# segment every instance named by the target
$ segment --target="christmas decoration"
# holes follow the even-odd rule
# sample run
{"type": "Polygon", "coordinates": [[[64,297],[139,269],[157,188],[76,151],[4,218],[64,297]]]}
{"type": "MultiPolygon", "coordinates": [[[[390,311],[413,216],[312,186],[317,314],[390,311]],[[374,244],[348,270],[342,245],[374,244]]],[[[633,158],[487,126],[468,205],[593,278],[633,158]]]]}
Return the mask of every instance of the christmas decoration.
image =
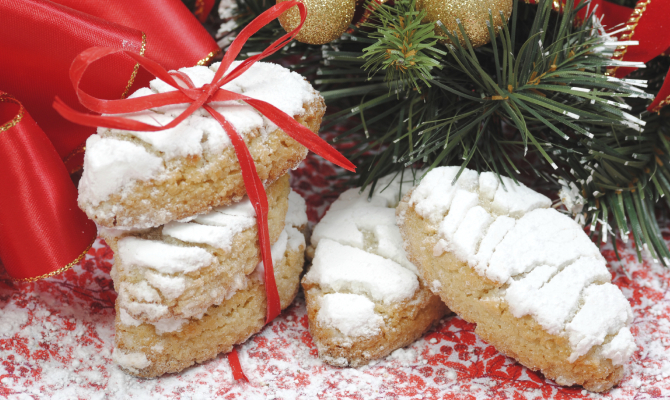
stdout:
{"type": "MultiPolygon", "coordinates": [[[[68,269],[81,259],[95,238],[96,226],[80,214],[76,203],[77,193],[67,172],[77,171],[81,166],[84,140],[96,130],[70,123],[59,116],[51,105],[56,95],[74,103],[77,97],[69,82],[68,71],[74,57],[88,47],[99,45],[127,49],[156,58],[171,68],[208,62],[218,50],[215,42],[179,0],[150,0],[116,1],[113,5],[103,2],[83,2],[71,0],[29,0],[20,2],[7,1],[1,2],[0,46],[3,54],[0,89],[4,92],[0,99],[0,134],[5,140],[0,143],[0,177],[3,193],[0,197],[0,258],[13,278],[21,280],[34,280],[54,275],[68,269]]],[[[123,97],[136,83],[148,84],[150,76],[131,59],[123,56],[113,56],[109,64],[93,66],[91,75],[84,77],[83,85],[102,97],[116,99],[123,97]]]]}
{"type": "MultiPolygon", "coordinates": [[[[353,19],[356,6],[356,0],[301,0],[308,10],[308,14],[307,19],[296,39],[301,42],[315,45],[328,43],[338,38],[348,27],[351,23],[353,19]]],[[[278,18],[281,24],[287,32],[296,28],[300,22],[300,18],[297,9],[293,9],[278,18]]],[[[278,0],[277,4],[282,2],[287,0],[278,0]]]]}
{"type": "Polygon", "coordinates": [[[437,34],[447,38],[445,42],[450,44],[451,40],[442,30],[447,30],[460,40],[463,46],[466,35],[474,48],[479,47],[490,42],[489,26],[493,26],[493,30],[496,34],[507,21],[512,11],[513,0],[420,0],[416,7],[427,12],[424,21],[434,22],[436,25],[435,30],[437,34]]]}
{"type": "Polygon", "coordinates": [[[190,78],[182,73],[170,74],[157,63],[136,53],[114,48],[95,47],[85,50],[74,59],[70,71],[70,77],[78,97],[84,106],[95,113],[116,114],[125,114],[162,106],[186,103],[190,106],[164,126],[156,126],[128,118],[84,113],[75,110],[56,97],[53,108],[66,119],[81,125],[135,131],[154,132],[174,128],[202,106],[222,126],[230,139],[239,163],[247,194],[256,213],[259,240],[264,267],[267,297],[267,323],[280,313],[279,298],[274,280],[267,219],[268,215],[268,202],[264,186],[259,177],[252,157],[242,137],[220,112],[208,103],[235,100],[242,100],[257,110],[295,140],[330,161],[350,171],[355,172],[355,166],[318,136],[270,103],[227,90],[223,86],[245,72],[257,61],[281,49],[295,37],[305,19],[306,14],[304,4],[294,1],[274,6],[252,21],[235,40],[209,83],[196,88],[190,78]],[[102,58],[120,53],[129,56],[161,80],[176,90],[117,101],[112,101],[96,98],[85,92],[80,85],[84,74],[89,66],[102,58]],[[301,21],[297,28],[279,38],[261,53],[240,63],[224,76],[246,41],[261,28],[295,4],[300,11],[301,21]],[[182,87],[175,81],[175,77],[184,83],[186,87],[182,87]]]}
{"type": "MultiPolygon", "coordinates": [[[[408,167],[454,165],[506,175],[531,183],[538,189],[562,193],[574,216],[604,243],[616,234],[626,240],[632,231],[638,255],[647,248],[654,258],[667,265],[670,255],[663,242],[655,212],[666,211],[670,179],[666,112],[662,110],[670,91],[670,84],[661,87],[668,67],[664,57],[653,61],[630,78],[622,78],[669,47],[670,41],[658,17],[669,11],[666,2],[642,1],[637,4],[629,0],[603,1],[513,1],[510,16],[497,32],[494,12],[485,11],[479,20],[487,28],[490,42],[477,48],[462,19],[453,30],[444,21],[436,26],[423,15],[427,10],[423,3],[403,0],[390,4],[368,3],[372,15],[365,23],[319,50],[302,44],[285,50],[286,60],[302,60],[294,66],[317,74],[316,83],[333,113],[326,117],[322,130],[347,123],[350,127],[333,140],[349,150],[350,158],[359,159],[361,174],[352,176],[351,183],[364,186],[375,183],[379,177],[408,167]],[[444,45],[439,41],[445,36],[450,41],[444,45]]],[[[242,51],[256,51],[254,43],[242,51]]]]}

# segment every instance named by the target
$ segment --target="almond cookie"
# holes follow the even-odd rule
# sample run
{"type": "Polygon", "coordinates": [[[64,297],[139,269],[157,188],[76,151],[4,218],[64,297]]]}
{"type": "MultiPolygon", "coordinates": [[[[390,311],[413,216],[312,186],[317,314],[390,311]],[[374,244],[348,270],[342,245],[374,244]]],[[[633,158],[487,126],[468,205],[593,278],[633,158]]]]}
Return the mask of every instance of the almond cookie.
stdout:
{"type": "MultiPolygon", "coordinates": [[[[433,294],[419,277],[416,267],[408,261],[402,246],[402,238],[396,225],[395,208],[401,195],[401,174],[380,179],[372,196],[369,188],[361,193],[359,188],[345,191],[332,205],[321,221],[315,226],[311,240],[311,249],[314,255],[312,267],[303,279],[309,322],[309,328],[322,360],[332,365],[356,367],[385,356],[397,349],[413,343],[435,322],[449,312],[438,296],[433,294]]],[[[402,191],[412,188],[412,172],[406,171],[404,175],[407,181],[402,183],[402,191]]]]}
{"type": "MultiPolygon", "coordinates": [[[[220,303],[242,287],[245,283],[245,277],[253,271],[261,260],[255,213],[250,201],[245,197],[243,201],[229,206],[220,207],[207,214],[198,216],[190,221],[174,221],[160,227],[136,231],[102,228],[100,232],[115,253],[115,261],[111,273],[118,296],[117,301],[119,315],[122,321],[129,319],[145,322],[165,324],[174,319],[180,320],[201,315],[213,304],[220,303]]],[[[288,174],[267,188],[269,206],[268,221],[271,243],[275,243],[283,231],[288,208],[289,180],[288,174]]]]}
{"type": "MultiPolygon", "coordinates": [[[[217,299],[199,314],[189,317],[184,313],[176,315],[171,314],[150,322],[132,317],[128,311],[128,302],[124,302],[120,295],[116,305],[114,361],[125,371],[133,375],[149,378],[180,371],[196,363],[201,363],[223,352],[229,352],[235,344],[242,343],[264,327],[266,312],[266,295],[264,281],[263,263],[259,262],[251,273],[235,276],[235,285],[229,286],[227,277],[215,277],[199,282],[211,291],[217,284],[228,287],[224,297],[212,294],[210,299],[217,299]]],[[[276,282],[282,310],[290,305],[298,292],[300,275],[303,271],[305,242],[303,234],[288,221],[299,219],[306,210],[293,208],[287,214],[285,227],[271,249],[276,282]]],[[[170,286],[175,287],[174,280],[179,278],[178,273],[160,280],[149,278],[143,281],[145,286],[166,296],[165,283],[171,278],[170,286]]],[[[185,258],[176,256],[172,259],[175,264],[183,263],[185,258]]],[[[165,253],[156,256],[165,260],[174,254],[165,253]]],[[[191,243],[192,249],[203,249],[191,243]]],[[[132,300],[152,300],[148,298],[132,300]]]]}
{"type": "Polygon", "coordinates": [[[630,305],[618,287],[611,283],[611,277],[601,253],[576,222],[552,208],[548,198],[510,179],[487,172],[481,174],[465,169],[454,184],[459,167],[442,167],[430,171],[415,189],[404,197],[397,209],[398,222],[408,254],[430,286],[450,308],[464,319],[477,325],[476,332],[500,351],[562,385],[580,385],[589,390],[598,392],[608,390],[622,378],[624,366],[636,348],[629,326],[633,318],[630,305]]]}
{"type": "MultiPolygon", "coordinates": [[[[154,132],[139,132],[102,128],[87,140],[83,174],[79,184],[79,206],[99,225],[106,227],[146,228],[160,226],[169,222],[205,213],[216,207],[231,204],[240,200],[246,193],[239,163],[230,140],[220,124],[201,108],[173,129],[154,132]]],[[[325,108],[323,99],[303,77],[276,64],[257,62],[246,72],[223,87],[227,90],[240,93],[272,104],[314,132],[318,131],[325,108]]],[[[234,127],[244,140],[254,160],[258,176],[268,185],[296,166],[306,157],[307,149],[281,130],[252,107],[242,102],[233,101],[212,104],[234,127]]],[[[187,108],[185,104],[162,107],[122,116],[157,126],[166,125],[187,108]]],[[[210,83],[218,67],[218,62],[210,67],[199,66],[181,69],[197,88],[210,83]]],[[[176,90],[158,78],[150,82],[150,88],[143,88],[134,93],[131,98],[176,90]]]]}

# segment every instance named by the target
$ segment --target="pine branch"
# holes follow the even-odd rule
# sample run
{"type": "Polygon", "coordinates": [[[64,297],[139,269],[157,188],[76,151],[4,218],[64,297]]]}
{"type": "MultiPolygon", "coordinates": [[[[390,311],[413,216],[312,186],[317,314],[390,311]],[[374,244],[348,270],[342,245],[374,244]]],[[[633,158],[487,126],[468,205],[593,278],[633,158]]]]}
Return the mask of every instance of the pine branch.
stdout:
{"type": "Polygon", "coordinates": [[[440,59],[447,53],[435,47],[440,37],[435,34],[432,24],[427,24],[422,22],[426,15],[425,11],[416,11],[416,0],[399,0],[392,6],[385,4],[380,5],[375,1],[368,2],[367,8],[372,14],[372,19],[364,23],[362,27],[374,29],[368,36],[375,42],[363,50],[366,62],[362,67],[373,75],[383,70],[386,72],[385,82],[393,82],[399,91],[404,91],[414,89],[421,92],[421,84],[430,87],[429,80],[433,78],[430,71],[434,68],[441,69],[440,59]]]}

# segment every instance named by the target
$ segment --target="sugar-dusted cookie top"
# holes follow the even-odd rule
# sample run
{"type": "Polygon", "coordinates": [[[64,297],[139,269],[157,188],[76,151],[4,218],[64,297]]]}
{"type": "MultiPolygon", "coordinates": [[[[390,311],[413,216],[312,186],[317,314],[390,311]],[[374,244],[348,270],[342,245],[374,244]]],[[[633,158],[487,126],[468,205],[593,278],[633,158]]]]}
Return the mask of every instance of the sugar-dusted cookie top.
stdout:
{"type": "Polygon", "coordinates": [[[470,266],[481,276],[495,282],[514,316],[520,318],[530,314],[548,333],[568,337],[572,351],[568,361],[573,362],[595,346],[602,345],[601,354],[617,365],[624,363],[632,354],[635,348],[634,340],[628,327],[632,320],[632,312],[629,303],[618,288],[610,283],[611,277],[603,257],[579,225],[569,217],[552,208],[548,198],[506,177],[498,177],[489,171],[481,174],[465,169],[454,184],[459,167],[443,167],[431,170],[409,196],[409,204],[423,219],[435,226],[439,240],[432,250],[436,258],[448,250],[470,266]]]}
{"type": "Polygon", "coordinates": [[[315,227],[311,239],[311,245],[316,248],[312,267],[305,277],[304,283],[319,285],[324,294],[317,318],[320,323],[337,329],[345,335],[353,337],[376,335],[385,321],[374,309],[375,303],[388,305],[409,300],[419,288],[418,271],[408,259],[402,245],[402,238],[396,225],[395,208],[403,195],[412,188],[414,177],[409,170],[402,175],[390,175],[379,180],[371,197],[369,187],[362,192],[357,188],[346,190],[331,206],[327,213],[315,227]]]}
{"type": "MultiPolygon", "coordinates": [[[[201,108],[175,128],[154,132],[140,132],[101,128],[87,140],[83,174],[79,187],[80,203],[95,206],[135,182],[161,178],[168,168],[166,163],[187,157],[201,157],[208,160],[216,156],[232,144],[220,124],[201,108]]],[[[227,90],[268,102],[291,116],[299,116],[305,113],[305,105],[317,98],[318,94],[302,76],[276,64],[257,62],[245,73],[222,87],[227,90]]],[[[240,101],[230,101],[210,104],[225,117],[241,135],[264,135],[276,129],[275,125],[252,107],[240,101]]],[[[186,105],[172,105],[121,116],[157,126],[166,125],[186,109],[186,105]]],[[[219,63],[215,63],[211,67],[197,66],[178,70],[187,75],[196,87],[200,87],[213,79],[219,63]]],[[[141,88],[129,97],[132,98],[177,90],[159,79],[154,79],[148,88],[141,88]]],[[[234,62],[230,71],[240,63],[234,62]]]]}

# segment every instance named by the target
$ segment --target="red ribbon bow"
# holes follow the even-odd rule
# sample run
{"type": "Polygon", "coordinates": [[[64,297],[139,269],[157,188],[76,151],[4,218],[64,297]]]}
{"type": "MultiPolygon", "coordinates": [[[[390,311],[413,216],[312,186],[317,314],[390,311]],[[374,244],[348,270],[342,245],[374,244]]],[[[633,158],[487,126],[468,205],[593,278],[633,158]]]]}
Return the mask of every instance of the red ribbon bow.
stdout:
{"type": "Polygon", "coordinates": [[[89,126],[138,131],[158,131],[175,127],[202,106],[218,121],[230,137],[240,164],[247,193],[256,212],[262,258],[265,269],[265,282],[267,297],[267,308],[266,323],[272,321],[281,311],[279,297],[274,277],[267,220],[268,204],[264,187],[256,171],[254,162],[242,138],[222,115],[212,108],[208,103],[235,100],[242,100],[260,112],[290,136],[317,154],[349,171],[355,171],[355,166],[318,136],[286,114],[269,103],[220,88],[244,73],[256,62],[274,53],[290,42],[298,33],[306,18],[305,6],[297,1],[279,3],[263,13],[242,30],[225,55],[211,83],[196,89],[186,74],[177,72],[169,73],[157,63],[132,52],[113,48],[95,47],[84,51],[73,61],[70,71],[70,77],[81,103],[91,111],[108,114],[130,113],[167,105],[190,103],[189,107],[166,126],[158,127],[120,117],[95,115],[78,112],[56,97],[53,106],[65,118],[73,122],[89,126]],[[178,90],[130,99],[116,100],[104,100],[93,97],[79,88],[82,77],[90,64],[104,57],[116,53],[123,53],[131,57],[153,75],[167,83],[178,90]],[[239,53],[249,37],[293,6],[299,6],[301,21],[297,28],[283,36],[261,53],[247,59],[224,77],[225,72],[239,53]],[[188,87],[182,87],[172,78],[177,75],[188,87]]]}

